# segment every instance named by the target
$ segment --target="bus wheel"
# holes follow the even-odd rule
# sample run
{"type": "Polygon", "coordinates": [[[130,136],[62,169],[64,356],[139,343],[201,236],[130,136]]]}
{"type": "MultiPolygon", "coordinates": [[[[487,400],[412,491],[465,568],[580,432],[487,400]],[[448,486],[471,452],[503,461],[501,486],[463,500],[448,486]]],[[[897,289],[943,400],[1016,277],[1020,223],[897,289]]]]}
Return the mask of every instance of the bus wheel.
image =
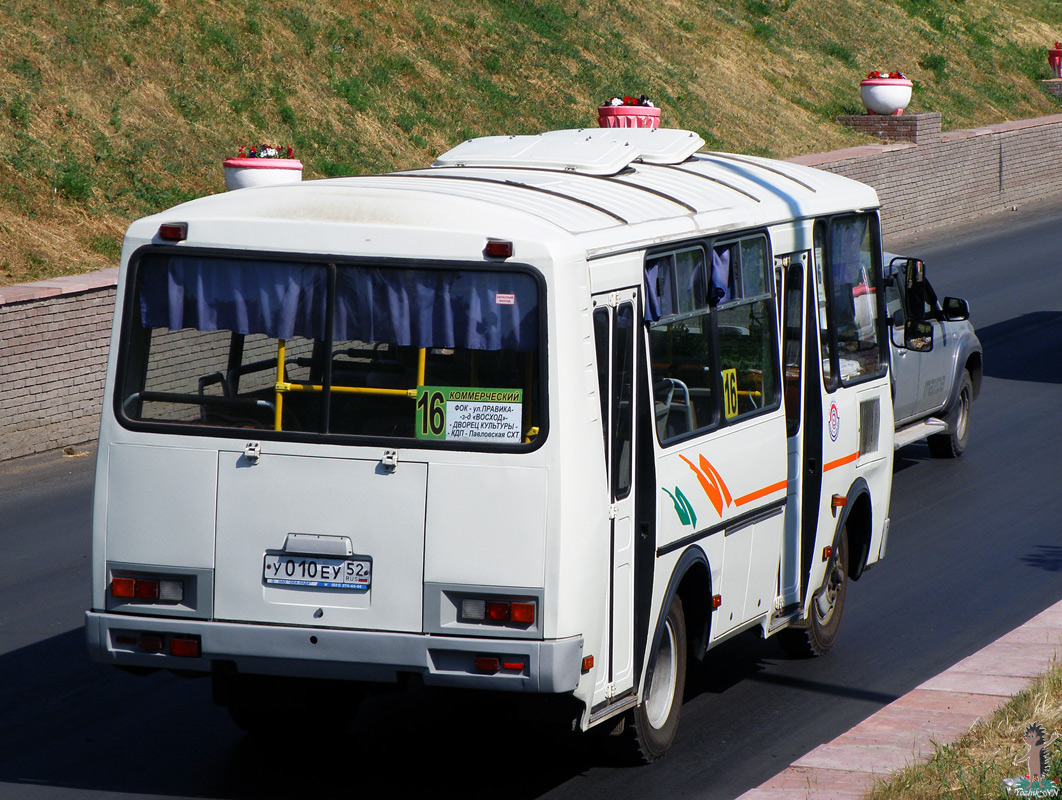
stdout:
{"type": "Polygon", "coordinates": [[[780,642],[790,654],[802,657],[820,656],[826,653],[834,644],[839,630],[848,583],[848,555],[847,530],[845,526],[841,532],[838,544],[838,550],[829,566],[823,586],[815,595],[807,618],[802,626],[780,631],[780,642]]]}
{"type": "Polygon", "coordinates": [[[631,737],[636,760],[648,764],[662,757],[673,743],[677,729],[685,687],[687,652],[686,630],[681,601],[676,595],[669,607],[662,635],[649,667],[643,700],[631,713],[631,737]]]}

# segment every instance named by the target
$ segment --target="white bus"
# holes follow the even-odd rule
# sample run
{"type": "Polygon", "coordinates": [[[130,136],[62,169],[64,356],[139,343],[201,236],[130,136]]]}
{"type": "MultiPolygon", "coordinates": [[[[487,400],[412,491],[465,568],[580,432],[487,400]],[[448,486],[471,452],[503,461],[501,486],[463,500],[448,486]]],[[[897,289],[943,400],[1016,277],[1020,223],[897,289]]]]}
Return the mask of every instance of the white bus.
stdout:
{"type": "Polygon", "coordinates": [[[731,636],[753,629],[818,655],[835,642],[847,586],[886,551],[893,451],[877,201],[874,190],[839,176],[768,159],[707,152],[694,132],[660,129],[567,131],[466,141],[423,170],[234,191],[190,202],[133,223],[125,237],[100,436],[94,506],[93,593],[86,634],[93,659],[142,671],[160,668],[212,675],[216,699],[244,729],[322,727],[351,719],[362,687],[407,682],[550,697],[582,731],[604,723],[623,731],[633,755],[649,761],[665,753],[676,733],[688,663],[731,636]]]}

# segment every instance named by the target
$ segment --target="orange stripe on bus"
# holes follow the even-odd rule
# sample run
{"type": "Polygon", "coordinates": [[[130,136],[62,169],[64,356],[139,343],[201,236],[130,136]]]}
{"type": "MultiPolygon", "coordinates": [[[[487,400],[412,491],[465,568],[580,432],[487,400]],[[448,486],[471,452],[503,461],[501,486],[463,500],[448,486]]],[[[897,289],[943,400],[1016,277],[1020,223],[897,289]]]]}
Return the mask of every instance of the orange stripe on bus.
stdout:
{"type": "Polygon", "coordinates": [[[748,503],[778,491],[787,489],[787,480],[783,480],[775,484],[768,486],[749,494],[736,498],[734,502],[736,506],[741,506],[748,503]]]}
{"type": "Polygon", "coordinates": [[[825,472],[833,469],[856,461],[859,458],[860,454],[858,451],[854,453],[836,460],[826,463],[823,467],[823,472],[825,472]]]}

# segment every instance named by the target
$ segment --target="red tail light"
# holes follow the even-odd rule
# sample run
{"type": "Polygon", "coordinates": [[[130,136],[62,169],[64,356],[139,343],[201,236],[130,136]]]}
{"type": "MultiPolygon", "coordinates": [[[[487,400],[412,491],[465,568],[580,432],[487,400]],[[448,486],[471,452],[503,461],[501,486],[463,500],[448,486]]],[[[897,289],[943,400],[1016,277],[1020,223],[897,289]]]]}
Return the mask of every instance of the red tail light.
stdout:
{"type": "Polygon", "coordinates": [[[198,638],[192,637],[175,637],[170,639],[169,644],[169,651],[171,655],[181,657],[198,658],[200,655],[200,642],[198,638]]]}
{"type": "Polygon", "coordinates": [[[158,233],[159,238],[166,241],[184,241],[187,237],[187,223],[165,223],[160,226],[158,233]]]}
{"type": "Polygon", "coordinates": [[[135,597],[135,589],[136,581],[132,578],[122,578],[116,577],[111,579],[111,596],[118,598],[131,598],[135,597]]]}

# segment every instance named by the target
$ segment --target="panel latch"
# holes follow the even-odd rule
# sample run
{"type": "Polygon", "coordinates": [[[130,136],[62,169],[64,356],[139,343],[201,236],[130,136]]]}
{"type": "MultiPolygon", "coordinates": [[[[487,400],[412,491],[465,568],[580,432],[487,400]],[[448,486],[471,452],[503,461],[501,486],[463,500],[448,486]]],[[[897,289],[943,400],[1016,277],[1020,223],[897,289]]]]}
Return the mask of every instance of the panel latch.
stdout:
{"type": "Polygon", "coordinates": [[[243,452],[244,458],[252,465],[257,464],[260,458],[261,452],[261,446],[259,442],[253,441],[246,444],[243,452]]]}
{"type": "Polygon", "coordinates": [[[386,449],[381,460],[381,466],[388,471],[393,471],[397,468],[398,458],[398,451],[393,449],[386,449]]]}

